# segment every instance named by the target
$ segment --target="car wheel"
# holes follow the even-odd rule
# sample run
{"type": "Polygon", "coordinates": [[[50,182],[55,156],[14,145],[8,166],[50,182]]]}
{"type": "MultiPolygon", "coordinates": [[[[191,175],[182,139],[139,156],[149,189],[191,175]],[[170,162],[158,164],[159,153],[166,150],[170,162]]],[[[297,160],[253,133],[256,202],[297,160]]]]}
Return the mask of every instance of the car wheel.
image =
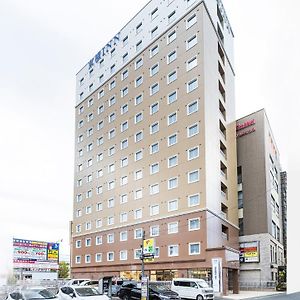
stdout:
{"type": "Polygon", "coordinates": [[[196,300],[204,300],[203,296],[199,295],[196,297],[196,300]]]}

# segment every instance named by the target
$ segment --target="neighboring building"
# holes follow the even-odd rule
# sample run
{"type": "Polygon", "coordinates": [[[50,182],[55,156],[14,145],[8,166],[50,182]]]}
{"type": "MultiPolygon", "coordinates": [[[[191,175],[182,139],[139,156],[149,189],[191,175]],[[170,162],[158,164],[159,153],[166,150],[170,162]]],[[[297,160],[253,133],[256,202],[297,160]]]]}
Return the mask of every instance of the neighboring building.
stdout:
{"type": "Polygon", "coordinates": [[[287,265],[287,173],[286,171],[282,171],[280,174],[281,182],[281,195],[282,219],[282,236],[283,240],[282,241],[284,248],[285,265],[287,265]]]}
{"type": "Polygon", "coordinates": [[[269,286],[277,280],[277,274],[278,266],[284,265],[285,261],[284,256],[281,195],[280,192],[280,174],[281,168],[279,154],[271,128],[264,109],[239,119],[236,126],[237,135],[238,181],[238,199],[241,255],[240,260],[241,264],[240,269],[240,280],[241,286],[252,284],[255,286],[269,286]]]}
{"type": "Polygon", "coordinates": [[[145,273],[153,280],[169,280],[174,277],[201,277],[211,281],[214,275],[219,276],[220,282],[214,281],[215,290],[227,293],[228,285],[237,292],[238,280],[239,256],[236,163],[235,116],[233,53],[233,34],[222,4],[219,0],[172,0],[167,1],[153,0],[148,3],[112,40],[89,61],[77,75],[75,173],[73,220],[71,226],[71,260],[72,276],[97,278],[108,275],[139,279],[141,272],[141,241],[144,230],[146,238],[155,237],[156,249],[154,262],[145,264],[145,273]],[[219,274],[212,274],[212,262],[213,258],[218,258],[215,270],[222,269],[219,274]]]}

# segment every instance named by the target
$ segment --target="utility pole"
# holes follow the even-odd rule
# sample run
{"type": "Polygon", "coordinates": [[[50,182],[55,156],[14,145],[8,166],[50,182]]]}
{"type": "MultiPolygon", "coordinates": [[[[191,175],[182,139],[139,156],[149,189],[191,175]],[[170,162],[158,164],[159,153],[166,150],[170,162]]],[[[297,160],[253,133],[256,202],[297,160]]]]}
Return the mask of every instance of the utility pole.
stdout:
{"type": "Polygon", "coordinates": [[[145,232],[143,229],[142,239],[142,243],[141,250],[142,248],[141,258],[142,262],[141,275],[142,279],[144,276],[144,244],[145,236],[145,232]]]}

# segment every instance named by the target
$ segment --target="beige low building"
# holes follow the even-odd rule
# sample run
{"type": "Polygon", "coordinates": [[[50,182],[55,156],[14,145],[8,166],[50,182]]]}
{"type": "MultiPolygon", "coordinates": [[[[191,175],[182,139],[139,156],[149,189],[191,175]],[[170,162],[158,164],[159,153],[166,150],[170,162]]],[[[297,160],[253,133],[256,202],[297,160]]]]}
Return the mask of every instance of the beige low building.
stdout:
{"type": "Polygon", "coordinates": [[[234,80],[233,57],[233,34],[221,1],[212,0],[164,1],[152,0],[102,49],[77,74],[74,210],[71,227],[72,253],[72,276],[96,279],[105,275],[139,279],[141,272],[141,262],[140,257],[143,231],[146,238],[155,238],[156,249],[154,261],[145,264],[145,273],[152,280],[169,280],[175,277],[200,277],[212,282],[216,291],[227,294],[228,288],[238,290],[239,242],[237,195],[234,80]],[[218,267],[212,271],[212,259],[218,259],[218,267]]]}

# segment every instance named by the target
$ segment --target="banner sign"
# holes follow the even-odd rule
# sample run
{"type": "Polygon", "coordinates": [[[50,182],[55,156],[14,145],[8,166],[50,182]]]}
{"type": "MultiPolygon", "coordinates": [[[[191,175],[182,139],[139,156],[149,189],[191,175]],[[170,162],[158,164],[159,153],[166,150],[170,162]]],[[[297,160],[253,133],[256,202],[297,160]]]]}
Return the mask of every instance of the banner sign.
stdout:
{"type": "Polygon", "coordinates": [[[222,293],[223,289],[222,284],[222,259],[220,258],[212,258],[212,276],[213,288],[214,292],[218,293],[222,293]]]}
{"type": "Polygon", "coordinates": [[[253,241],[255,242],[246,242],[240,243],[240,262],[243,263],[254,262],[258,262],[260,261],[259,254],[259,242],[257,241],[253,241]]]}
{"type": "Polygon", "coordinates": [[[13,268],[25,268],[48,269],[53,269],[57,270],[59,262],[59,243],[49,243],[45,242],[28,240],[20,239],[13,239],[13,268]]]}

